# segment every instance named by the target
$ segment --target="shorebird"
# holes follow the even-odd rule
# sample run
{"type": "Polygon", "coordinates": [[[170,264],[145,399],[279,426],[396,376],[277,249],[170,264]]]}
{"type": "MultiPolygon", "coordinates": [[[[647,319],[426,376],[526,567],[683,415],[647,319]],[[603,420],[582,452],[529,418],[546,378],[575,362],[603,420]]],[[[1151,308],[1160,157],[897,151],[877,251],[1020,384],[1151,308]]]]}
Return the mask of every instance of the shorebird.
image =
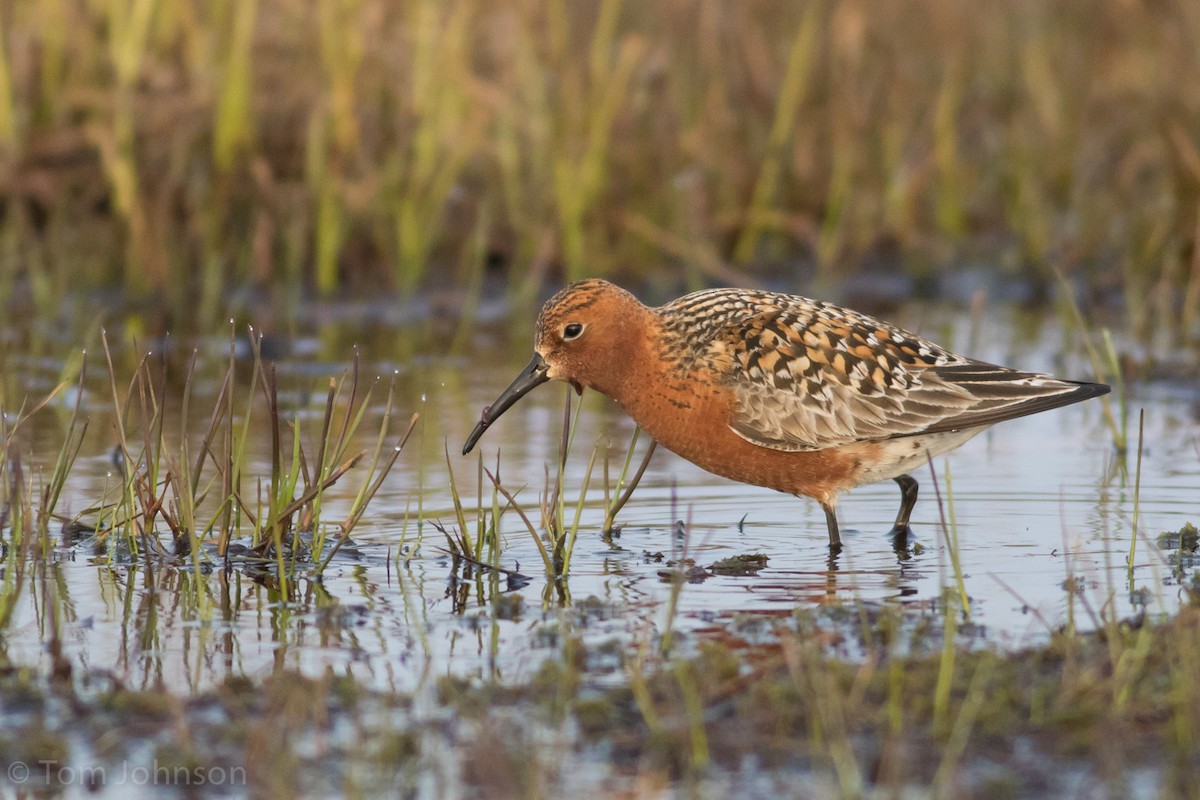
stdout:
{"type": "Polygon", "coordinates": [[[706,470],[727,478],[815,499],[825,512],[830,547],[836,552],[842,547],[835,507],[840,494],[859,485],[893,478],[901,488],[901,502],[892,533],[906,535],[919,484],[908,472],[961,444],[995,423],[1104,395],[1110,387],[1000,366],[957,355],[917,335],[862,313],[802,296],[741,289],[717,289],[695,292],[656,308],[648,307],[627,291],[602,279],[576,281],[549,299],[538,316],[532,360],[484,412],[462,448],[465,455],[499,416],[534,387],[550,380],[566,381],[581,393],[585,386],[612,398],[659,444],[706,470]]]}

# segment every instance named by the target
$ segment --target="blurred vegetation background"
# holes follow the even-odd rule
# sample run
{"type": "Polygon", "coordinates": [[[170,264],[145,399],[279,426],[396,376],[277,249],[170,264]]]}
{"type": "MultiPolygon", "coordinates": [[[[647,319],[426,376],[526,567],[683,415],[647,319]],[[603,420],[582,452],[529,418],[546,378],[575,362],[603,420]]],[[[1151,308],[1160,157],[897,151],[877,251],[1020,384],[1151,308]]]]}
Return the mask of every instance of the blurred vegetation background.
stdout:
{"type": "Polygon", "coordinates": [[[811,2],[480,0],[6,0],[0,4],[0,299],[52,311],[67,293],[94,292],[162,306],[177,325],[219,320],[234,295],[248,291],[287,298],[411,296],[434,287],[477,297],[487,274],[502,276],[517,295],[532,298],[543,285],[593,275],[679,288],[757,282],[804,292],[869,265],[921,278],[972,265],[1051,283],[1056,269],[1119,303],[1136,331],[1168,326],[1175,336],[1196,336],[1200,308],[1200,4],[1192,0],[1004,0],[992,4],[937,0],[811,2]]]}

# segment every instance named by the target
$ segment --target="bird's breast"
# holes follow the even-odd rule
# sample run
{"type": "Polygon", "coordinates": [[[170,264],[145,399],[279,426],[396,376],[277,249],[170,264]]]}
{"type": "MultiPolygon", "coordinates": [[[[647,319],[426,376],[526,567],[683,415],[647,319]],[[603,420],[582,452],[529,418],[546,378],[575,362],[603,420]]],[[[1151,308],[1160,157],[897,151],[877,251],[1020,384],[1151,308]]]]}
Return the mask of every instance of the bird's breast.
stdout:
{"type": "Polygon", "coordinates": [[[738,481],[828,501],[855,484],[865,462],[860,454],[846,448],[817,451],[786,451],[770,449],[753,443],[736,434],[729,425],[737,402],[731,387],[707,375],[666,373],[625,385],[615,399],[634,420],[662,446],[709,472],[738,481]]]}

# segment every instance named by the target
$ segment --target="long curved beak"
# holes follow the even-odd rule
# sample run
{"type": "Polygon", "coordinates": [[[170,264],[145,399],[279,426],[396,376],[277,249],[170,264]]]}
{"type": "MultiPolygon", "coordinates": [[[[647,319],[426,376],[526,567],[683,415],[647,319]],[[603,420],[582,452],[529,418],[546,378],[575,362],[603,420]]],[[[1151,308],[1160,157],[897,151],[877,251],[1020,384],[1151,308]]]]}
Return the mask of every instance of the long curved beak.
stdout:
{"type": "Polygon", "coordinates": [[[549,380],[548,366],[539,354],[535,353],[529,363],[522,371],[491,405],[484,408],[480,420],[468,437],[462,451],[464,455],[468,454],[488,427],[502,414],[532,389],[549,380]]]}

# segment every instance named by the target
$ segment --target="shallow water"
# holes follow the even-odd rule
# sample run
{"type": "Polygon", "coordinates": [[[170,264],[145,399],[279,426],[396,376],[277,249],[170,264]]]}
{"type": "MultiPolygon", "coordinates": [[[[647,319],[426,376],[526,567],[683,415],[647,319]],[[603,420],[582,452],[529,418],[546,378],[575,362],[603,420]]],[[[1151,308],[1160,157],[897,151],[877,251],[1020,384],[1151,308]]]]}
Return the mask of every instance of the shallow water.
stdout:
{"type": "MultiPolygon", "coordinates": [[[[233,674],[257,676],[287,666],[316,676],[330,668],[382,688],[413,690],[444,674],[518,680],[528,677],[572,635],[598,643],[616,638],[627,646],[659,636],[670,626],[687,642],[714,635],[754,644],[753,616],[770,625],[809,604],[899,604],[915,618],[933,617],[955,580],[945,536],[954,528],[971,614],[963,636],[1012,648],[1037,641],[1065,623],[1089,629],[1106,603],[1119,616],[1171,613],[1181,592],[1154,537],[1200,519],[1200,432],[1195,386],[1156,384],[1131,388],[1131,444],[1137,448],[1137,411],[1145,411],[1136,557],[1131,575],[1126,569],[1134,512],[1135,456],[1116,458],[1098,400],[1001,424],[933,463],[939,488],[923,469],[910,546],[897,553],[887,536],[900,496],[891,481],[845,495],[840,506],[845,551],[830,560],[822,511],[814,503],[711,476],[661,449],[619,520],[619,537],[602,540],[603,493],[597,465],[567,581],[548,585],[535,545],[515,513],[503,516],[503,566],[533,579],[516,589],[499,576],[456,573],[434,522],[453,523],[446,450],[472,520],[479,461],[457,453],[480,411],[528,359],[524,344],[506,351],[481,332],[469,357],[407,357],[403,332],[364,334],[363,373],[399,374],[400,412],[420,411],[419,428],[353,537],[359,547],[339,553],[321,584],[306,583],[293,603],[238,570],[196,576],[185,570],[156,570],[150,581],[145,565],[113,563],[78,546],[56,550],[38,584],[24,594],[4,641],[13,663],[47,665],[47,592],[62,600],[64,653],[82,669],[112,673],[130,685],[206,688],[233,674]],[[704,568],[725,557],[761,553],[768,564],[755,575],[719,576],[682,584],[673,616],[668,562],[686,556],[704,568]]],[[[1053,320],[1031,323],[1016,311],[972,319],[913,312],[894,318],[978,358],[1082,378],[1089,373],[1081,359],[1056,357],[1067,337],[1053,320]]],[[[533,515],[557,450],[566,388],[553,383],[532,393],[490,429],[478,448],[486,465],[495,466],[533,515]]],[[[91,424],[59,509],[77,513],[101,499],[112,480],[113,417],[100,361],[83,400],[91,424]]],[[[279,368],[290,414],[319,417],[329,376],[341,373],[354,331],[298,338],[279,368]]],[[[613,403],[589,392],[566,469],[566,503],[575,504],[593,442],[610,443],[613,481],[634,428],[613,403]]],[[[57,453],[68,413],[64,403],[31,433],[34,453],[57,453]]],[[[52,385],[61,361],[16,363],[31,391],[52,385]]],[[[619,660],[588,664],[590,681],[621,681],[619,660]]],[[[358,485],[351,477],[331,493],[329,502],[346,508],[358,485]]],[[[224,343],[201,343],[202,356],[221,364],[224,343]]],[[[206,418],[209,407],[201,390],[192,405],[206,418]]],[[[378,421],[367,419],[362,428],[373,437],[378,421]]]]}

